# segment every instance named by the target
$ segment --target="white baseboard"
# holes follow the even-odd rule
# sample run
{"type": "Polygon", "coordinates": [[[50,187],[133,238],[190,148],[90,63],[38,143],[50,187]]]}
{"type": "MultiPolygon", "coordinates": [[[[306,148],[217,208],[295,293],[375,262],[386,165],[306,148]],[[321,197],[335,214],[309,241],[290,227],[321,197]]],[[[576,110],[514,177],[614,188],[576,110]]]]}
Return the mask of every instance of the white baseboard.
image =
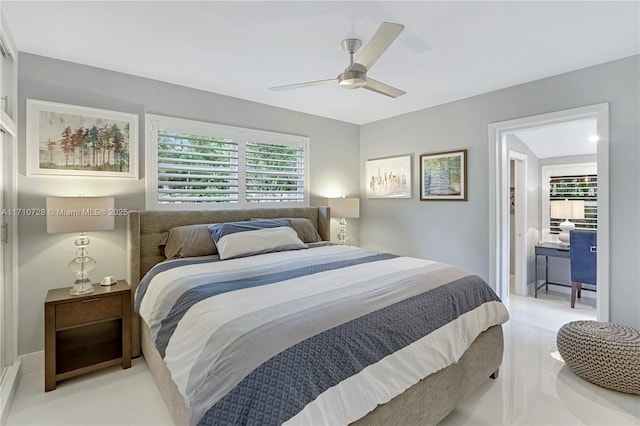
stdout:
{"type": "Polygon", "coordinates": [[[44,370],[44,351],[35,352],[19,356],[21,364],[21,375],[24,375],[38,372],[44,370]]]}
{"type": "Polygon", "coordinates": [[[5,426],[13,399],[21,376],[24,375],[38,372],[44,370],[44,351],[40,351],[19,356],[17,361],[13,365],[9,367],[0,384],[0,425],[5,426]]]}
{"type": "Polygon", "coordinates": [[[9,413],[15,394],[19,382],[21,366],[20,360],[9,367],[2,379],[0,386],[0,425],[6,425],[9,413]]]}

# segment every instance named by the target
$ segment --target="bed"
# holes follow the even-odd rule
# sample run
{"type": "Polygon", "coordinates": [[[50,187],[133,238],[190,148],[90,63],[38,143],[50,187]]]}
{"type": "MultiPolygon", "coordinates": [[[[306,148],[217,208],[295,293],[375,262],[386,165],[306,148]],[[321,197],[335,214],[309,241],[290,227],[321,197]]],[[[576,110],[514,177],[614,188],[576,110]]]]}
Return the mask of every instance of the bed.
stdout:
{"type": "MultiPolygon", "coordinates": [[[[322,241],[329,241],[329,209],[324,207],[199,211],[131,211],[127,219],[128,279],[134,295],[140,287],[137,308],[148,317],[143,321],[135,311],[132,318],[133,355],[143,354],[176,424],[282,423],[285,417],[290,424],[436,424],[446,416],[457,404],[491,377],[495,378],[502,360],[503,344],[502,324],[508,319],[508,313],[497,297],[479,278],[448,265],[317,242],[308,244],[308,249],[269,253],[220,261],[217,256],[187,257],[166,262],[159,249],[171,229],[187,225],[216,224],[262,219],[301,218],[311,223],[322,241]],[[280,288],[285,300],[292,300],[298,288],[319,288],[331,284],[337,292],[344,292],[353,281],[376,289],[375,302],[386,308],[386,323],[396,328],[397,316],[388,308],[430,293],[420,290],[414,270],[427,270],[442,282],[432,285],[450,300],[454,292],[474,287],[465,298],[486,297],[475,305],[453,315],[459,317],[445,326],[435,326],[423,337],[401,344],[404,348],[382,348],[383,354],[344,354],[322,364],[334,364],[330,373],[314,371],[318,363],[301,352],[300,346],[318,345],[336,330],[345,333],[340,348],[374,337],[357,330],[380,314],[377,310],[358,313],[358,309],[343,309],[347,300],[323,300],[309,314],[301,310],[289,317],[280,316],[279,307],[287,304],[281,299],[276,307],[255,309],[279,318],[270,322],[290,327],[285,333],[265,326],[243,329],[241,335],[257,336],[257,341],[229,337],[229,329],[219,325],[203,328],[202,318],[211,314],[193,313],[203,303],[199,300],[176,316],[175,306],[160,308],[163,294],[173,288],[175,276],[187,276],[187,269],[191,273],[177,296],[163,296],[174,301],[201,288],[205,277],[257,270],[260,278],[273,275],[279,264],[288,271],[308,271],[279,280],[272,288],[280,288]],[[411,363],[428,364],[401,372],[389,372],[408,357],[422,359],[411,363]],[[321,389],[300,389],[307,376],[325,376],[321,389]],[[254,414],[264,404],[270,408],[292,398],[292,408],[283,403],[278,413],[254,414]],[[379,277],[404,275],[402,283],[415,290],[403,290],[379,277]],[[189,337],[217,327],[221,334],[203,339],[189,337]],[[324,309],[331,313],[329,323],[320,327],[318,317],[324,309]],[[319,272],[313,262],[323,258],[323,265],[341,264],[319,272]],[[238,401],[252,399],[239,409],[243,414],[234,415],[238,401]],[[362,271],[369,271],[379,278],[361,279],[362,271]],[[269,384],[276,369],[282,383],[269,384]],[[247,353],[250,359],[237,364],[230,363],[247,353]],[[215,340],[216,344],[203,349],[205,341],[215,340]],[[426,346],[439,340],[439,350],[426,346]],[[355,366],[372,357],[360,370],[355,366]],[[388,267],[397,268],[393,273],[383,273],[388,267]],[[216,367],[208,363],[208,359],[217,359],[216,367]],[[296,288],[279,287],[297,282],[296,288]],[[406,291],[413,292],[410,298],[401,295],[406,291]],[[188,331],[175,338],[180,328],[188,331]],[[289,398],[286,388],[297,396],[289,398]],[[350,367],[356,371],[343,376],[350,367]],[[325,273],[327,282],[318,281],[325,273]],[[234,343],[218,344],[226,339],[234,343]],[[264,390],[254,394],[256,387],[264,390]]],[[[231,315],[243,324],[256,321],[246,306],[271,297],[260,285],[229,293],[245,294],[236,308],[225,309],[232,300],[223,298],[213,304],[215,315],[231,315]],[[234,311],[248,310],[241,315],[234,311]]],[[[314,298],[304,293],[295,306],[314,298]]],[[[404,330],[391,329],[394,335],[404,335],[404,330]]],[[[353,293],[353,300],[370,299],[353,293]]]]}

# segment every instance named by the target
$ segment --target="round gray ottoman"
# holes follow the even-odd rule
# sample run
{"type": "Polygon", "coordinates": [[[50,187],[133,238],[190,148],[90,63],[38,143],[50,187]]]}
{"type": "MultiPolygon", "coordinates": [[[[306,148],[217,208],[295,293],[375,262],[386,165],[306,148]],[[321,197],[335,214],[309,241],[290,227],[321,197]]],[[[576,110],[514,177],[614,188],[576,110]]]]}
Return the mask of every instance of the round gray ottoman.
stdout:
{"type": "Polygon", "coordinates": [[[563,359],[573,372],[585,379],[600,386],[622,392],[640,395],[640,330],[620,324],[592,321],[575,321],[563,325],[557,335],[557,347],[563,359]]]}

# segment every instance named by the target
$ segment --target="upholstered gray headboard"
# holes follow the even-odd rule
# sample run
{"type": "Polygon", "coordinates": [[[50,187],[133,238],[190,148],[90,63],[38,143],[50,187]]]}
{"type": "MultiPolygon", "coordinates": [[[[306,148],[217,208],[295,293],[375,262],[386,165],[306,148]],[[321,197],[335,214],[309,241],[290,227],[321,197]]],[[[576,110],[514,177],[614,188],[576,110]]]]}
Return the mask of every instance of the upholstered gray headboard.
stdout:
{"type": "MultiPolygon", "coordinates": [[[[133,295],[141,278],[150,269],[156,264],[165,260],[161,255],[159,245],[166,241],[169,229],[177,226],[197,224],[217,223],[248,220],[255,218],[309,218],[315,226],[323,240],[328,241],[330,237],[330,212],[328,207],[302,207],[298,208],[240,209],[218,210],[140,211],[130,211],[127,220],[127,279],[133,295]]],[[[132,318],[132,355],[137,357],[140,353],[140,317],[134,312],[132,318]]]]}

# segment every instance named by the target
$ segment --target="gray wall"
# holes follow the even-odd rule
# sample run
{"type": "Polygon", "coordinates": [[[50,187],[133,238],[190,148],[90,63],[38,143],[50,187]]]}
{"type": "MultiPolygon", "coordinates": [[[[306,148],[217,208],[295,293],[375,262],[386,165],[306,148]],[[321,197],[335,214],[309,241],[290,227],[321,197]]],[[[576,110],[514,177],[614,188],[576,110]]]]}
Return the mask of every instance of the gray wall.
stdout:
{"type": "MultiPolygon", "coordinates": [[[[144,209],[144,187],[144,113],[151,113],[270,131],[310,136],[310,176],[312,205],[325,205],[328,196],[358,196],[359,169],[353,166],[359,163],[359,126],[143,78],[34,55],[21,53],[19,58],[20,164],[18,184],[20,208],[44,208],[46,196],[70,196],[79,195],[114,196],[116,208],[144,209]],[[97,178],[25,177],[25,107],[27,98],[138,114],[140,130],[140,179],[135,181],[97,178]]],[[[46,235],[45,217],[21,217],[19,221],[19,355],[43,349],[43,302],[48,289],[69,286],[74,278],[66,265],[74,257],[73,234],[46,235]]],[[[125,276],[125,217],[116,219],[116,231],[92,233],[89,254],[98,261],[91,278],[98,281],[103,275],[125,276]]],[[[358,222],[350,220],[351,243],[358,244],[358,222]]]]}
{"type": "MultiPolygon", "coordinates": [[[[485,278],[489,277],[489,210],[488,199],[491,186],[488,176],[488,124],[523,117],[605,102],[610,104],[610,296],[611,320],[640,328],[640,199],[638,190],[640,162],[640,55],[532,82],[371,123],[361,127],[360,158],[362,165],[367,159],[414,152],[414,188],[418,187],[418,154],[468,148],[468,202],[421,201],[415,188],[413,199],[399,200],[362,199],[361,214],[361,242],[363,246],[433,259],[462,266],[485,278]]],[[[361,193],[365,195],[365,177],[361,169],[361,193]]]]}

